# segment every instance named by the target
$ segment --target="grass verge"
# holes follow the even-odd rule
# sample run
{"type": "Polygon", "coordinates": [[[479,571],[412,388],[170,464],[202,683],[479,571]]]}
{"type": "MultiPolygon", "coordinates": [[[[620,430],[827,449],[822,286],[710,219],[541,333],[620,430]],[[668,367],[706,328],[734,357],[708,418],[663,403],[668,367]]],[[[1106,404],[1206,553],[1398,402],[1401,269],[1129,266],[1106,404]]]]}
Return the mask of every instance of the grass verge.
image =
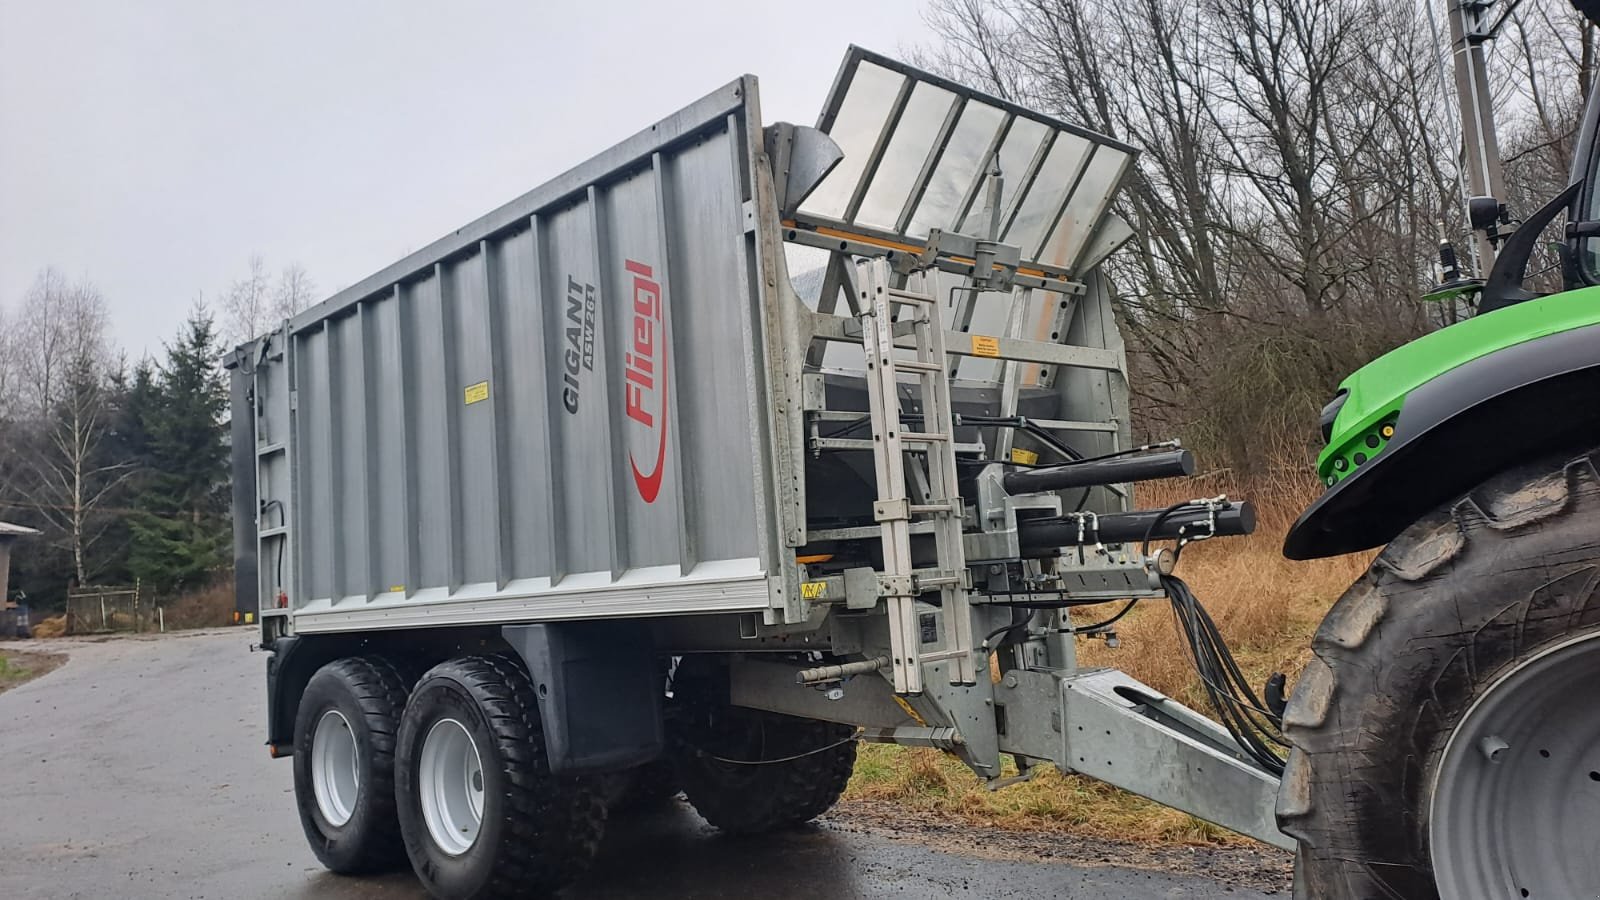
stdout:
{"type": "MultiPolygon", "coordinates": [[[[1315,481],[1295,469],[1241,485],[1222,474],[1159,483],[1140,490],[1139,506],[1156,509],[1184,499],[1219,494],[1252,498],[1258,509],[1258,528],[1254,535],[1193,544],[1183,552],[1177,574],[1188,582],[1214,619],[1253,684],[1262,685],[1272,672],[1285,672],[1292,683],[1310,657],[1310,638],[1329,607],[1371,562],[1370,553],[1299,563],[1283,559],[1280,550],[1286,529],[1320,491],[1315,481]]],[[[1031,781],[990,793],[959,761],[935,751],[868,744],[863,747],[845,800],[891,802],[927,817],[1001,829],[1062,831],[1095,837],[1177,844],[1248,844],[1254,841],[1090,779],[1045,770],[1031,781]]],[[[1117,626],[1120,648],[1109,648],[1104,641],[1079,639],[1080,665],[1118,668],[1207,715],[1212,715],[1165,600],[1144,602],[1117,626]]],[[[1083,623],[1098,621],[1117,606],[1093,607],[1081,615],[1083,623]]]]}
{"type": "Polygon", "coordinates": [[[0,647],[0,693],[47,673],[60,666],[66,659],[65,654],[7,650],[0,647]]]}

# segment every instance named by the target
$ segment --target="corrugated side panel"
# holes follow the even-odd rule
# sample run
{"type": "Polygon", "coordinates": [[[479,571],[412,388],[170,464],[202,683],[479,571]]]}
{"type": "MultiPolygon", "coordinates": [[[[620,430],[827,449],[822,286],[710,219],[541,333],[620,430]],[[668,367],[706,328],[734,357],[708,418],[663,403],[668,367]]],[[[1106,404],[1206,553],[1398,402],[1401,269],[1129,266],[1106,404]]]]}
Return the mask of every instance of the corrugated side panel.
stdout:
{"type": "MultiPolygon", "coordinates": [[[[292,435],[285,472],[262,470],[267,489],[290,493],[291,603],[299,630],[764,608],[774,533],[761,430],[766,427],[754,278],[747,215],[752,80],[725,89],[290,323],[289,353],[276,366],[293,384],[292,435]]],[[[263,596],[275,596],[276,559],[263,544],[263,596]]]]}

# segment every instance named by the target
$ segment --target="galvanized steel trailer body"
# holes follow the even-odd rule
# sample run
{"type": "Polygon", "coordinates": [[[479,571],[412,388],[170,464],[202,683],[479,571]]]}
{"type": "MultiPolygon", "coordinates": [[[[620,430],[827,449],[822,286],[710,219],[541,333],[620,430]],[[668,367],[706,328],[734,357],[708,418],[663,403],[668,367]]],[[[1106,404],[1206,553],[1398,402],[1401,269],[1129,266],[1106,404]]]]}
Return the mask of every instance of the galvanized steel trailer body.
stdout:
{"type": "MultiPolygon", "coordinates": [[[[816,128],[762,123],[755,77],[740,78],[555,179],[297,316],[232,355],[238,591],[275,653],[269,681],[269,743],[287,752],[298,690],[318,662],[374,648],[444,659],[469,647],[511,646],[537,671],[602,659],[649,682],[657,657],[729,653],[728,695],[735,705],[861,726],[869,739],[949,749],[997,785],[1003,756],[1083,772],[1284,847],[1271,815],[1277,779],[1248,762],[1220,727],[1118,672],[1078,670],[1071,622],[1061,609],[1016,625],[1010,602],[1033,595],[1085,600],[1162,596],[1159,556],[1100,541],[1091,515],[1069,553],[1026,538],[1032,520],[1130,511],[1128,484],[1007,492],[1002,474],[1067,442],[1085,457],[1130,450],[1126,361],[1098,265],[1131,234],[1107,208],[1134,155],[1130,147],[852,47],[816,128]],[[992,679],[989,635],[1011,632],[992,679]]],[[[576,677],[539,703],[551,722],[580,707],[595,716],[649,718],[625,747],[551,747],[552,765],[581,771],[640,762],[661,750],[659,698],[599,693],[576,677]]]]}

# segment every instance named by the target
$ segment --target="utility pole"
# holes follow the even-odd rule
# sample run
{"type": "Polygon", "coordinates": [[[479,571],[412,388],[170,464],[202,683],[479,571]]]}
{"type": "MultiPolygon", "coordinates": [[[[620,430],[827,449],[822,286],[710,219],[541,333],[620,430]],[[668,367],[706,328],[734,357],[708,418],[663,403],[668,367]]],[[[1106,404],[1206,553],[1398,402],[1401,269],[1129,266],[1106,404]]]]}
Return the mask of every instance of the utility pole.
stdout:
{"type": "MultiPolygon", "coordinates": [[[[1503,203],[1506,197],[1485,61],[1484,44],[1495,35],[1486,20],[1487,13],[1494,0],[1447,0],[1452,53],[1461,122],[1465,166],[1470,196],[1491,196],[1503,203]]],[[[1482,231],[1475,234],[1478,276],[1486,277],[1494,262],[1496,250],[1482,231]]]]}

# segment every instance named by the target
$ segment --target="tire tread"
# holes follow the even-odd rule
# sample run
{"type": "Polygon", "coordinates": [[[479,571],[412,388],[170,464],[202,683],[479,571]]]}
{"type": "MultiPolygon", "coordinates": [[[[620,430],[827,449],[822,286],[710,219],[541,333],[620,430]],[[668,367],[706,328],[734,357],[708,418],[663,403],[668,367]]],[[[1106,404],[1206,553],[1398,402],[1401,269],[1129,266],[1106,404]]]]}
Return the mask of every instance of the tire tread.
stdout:
{"type": "Polygon", "coordinates": [[[1425,841],[1426,780],[1465,697],[1514,660],[1553,637],[1600,624],[1600,535],[1582,525],[1600,515],[1600,467],[1594,452],[1553,458],[1507,471],[1419,520],[1394,540],[1328,613],[1312,641],[1313,656],[1294,691],[1284,717],[1284,733],[1292,747],[1276,811],[1281,830],[1299,841],[1297,893],[1325,900],[1384,898],[1411,900],[1436,897],[1425,841]],[[1475,588],[1488,574],[1525,585],[1500,607],[1486,606],[1475,588]],[[1417,689],[1416,703],[1394,695],[1393,688],[1410,683],[1417,689]],[[1569,590],[1550,590],[1565,581],[1569,590]]]}
{"type": "Polygon", "coordinates": [[[325,665],[312,678],[335,678],[349,691],[360,710],[370,741],[370,754],[363,762],[362,771],[367,781],[367,810],[362,820],[368,831],[352,840],[340,841],[337,850],[321,832],[311,811],[316,802],[313,797],[296,798],[301,808],[302,823],[315,856],[330,870],[343,874],[363,874],[393,870],[405,864],[406,856],[398,822],[394,786],[395,738],[408,691],[393,662],[382,656],[371,654],[338,659],[325,665]]]}
{"type": "Polygon", "coordinates": [[[697,812],[717,829],[734,834],[755,834],[803,824],[825,813],[839,800],[853,772],[857,746],[850,738],[853,729],[848,726],[741,709],[739,714],[763,718],[783,735],[783,740],[768,751],[775,757],[805,753],[794,759],[759,765],[759,785],[753,787],[748,782],[722,783],[709,751],[680,739],[673,753],[685,795],[697,812]]]}
{"type": "MultiPolygon", "coordinates": [[[[477,704],[483,714],[503,765],[506,784],[503,838],[493,857],[490,874],[475,898],[505,898],[549,895],[581,876],[598,850],[606,818],[606,806],[587,779],[556,777],[548,772],[537,700],[532,685],[520,662],[508,654],[488,654],[453,659],[432,668],[418,684],[443,677],[457,682],[477,704]]],[[[425,830],[415,840],[428,841],[425,830]]]]}

